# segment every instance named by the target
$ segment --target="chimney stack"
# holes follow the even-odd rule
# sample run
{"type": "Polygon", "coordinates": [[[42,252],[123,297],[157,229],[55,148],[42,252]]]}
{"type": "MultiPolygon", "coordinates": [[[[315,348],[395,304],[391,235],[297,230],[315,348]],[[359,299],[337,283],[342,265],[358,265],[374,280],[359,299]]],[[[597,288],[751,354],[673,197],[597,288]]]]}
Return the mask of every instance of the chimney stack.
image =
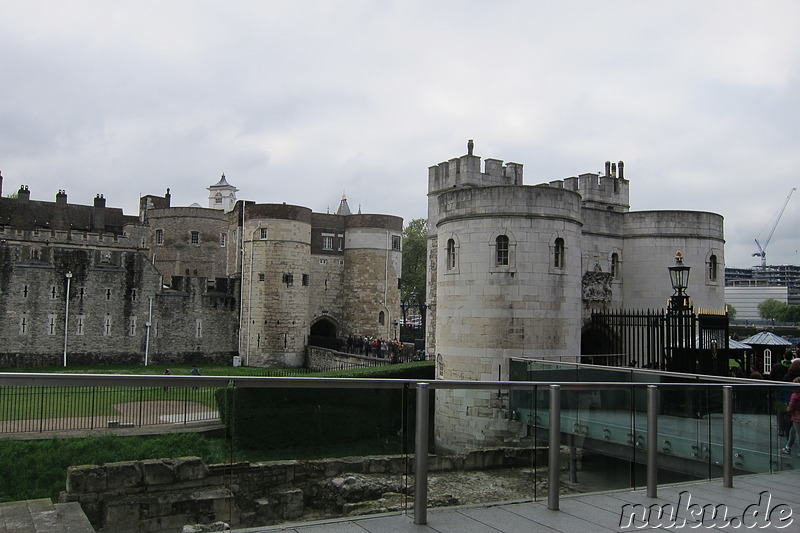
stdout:
{"type": "Polygon", "coordinates": [[[104,231],[105,227],[105,209],[106,201],[102,194],[97,194],[94,200],[93,218],[92,225],[93,229],[99,231],[104,231]]]}
{"type": "Polygon", "coordinates": [[[18,201],[21,203],[28,203],[30,199],[30,193],[27,185],[23,185],[25,186],[21,186],[18,192],[18,201]]]}
{"type": "Polygon", "coordinates": [[[624,179],[624,163],[623,161],[619,161],[618,164],[618,176],[620,179],[624,179]]]}
{"type": "Polygon", "coordinates": [[[64,207],[67,203],[67,195],[65,191],[63,190],[59,190],[56,196],[56,204],[59,205],[64,205],[64,207]]]}

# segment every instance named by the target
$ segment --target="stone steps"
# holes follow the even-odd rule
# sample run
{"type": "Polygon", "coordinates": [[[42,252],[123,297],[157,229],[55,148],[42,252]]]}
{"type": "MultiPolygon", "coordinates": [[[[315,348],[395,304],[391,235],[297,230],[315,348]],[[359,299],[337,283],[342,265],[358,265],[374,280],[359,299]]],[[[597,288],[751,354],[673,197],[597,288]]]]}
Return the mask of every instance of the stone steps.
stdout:
{"type": "Polygon", "coordinates": [[[54,504],[48,499],[39,499],[17,502],[0,503],[0,533],[96,533],[77,502],[54,504]]]}

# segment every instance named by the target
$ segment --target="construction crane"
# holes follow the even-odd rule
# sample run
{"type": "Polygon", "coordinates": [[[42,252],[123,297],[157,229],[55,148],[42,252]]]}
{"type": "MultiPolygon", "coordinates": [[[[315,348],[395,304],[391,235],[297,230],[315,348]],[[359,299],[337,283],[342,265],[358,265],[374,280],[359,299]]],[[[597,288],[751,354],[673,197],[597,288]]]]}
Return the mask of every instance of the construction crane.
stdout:
{"type": "Polygon", "coordinates": [[[763,245],[760,244],[756,237],[755,242],[758,248],[758,252],[753,253],[752,256],[761,258],[761,267],[766,268],[766,249],[773,235],[791,197],[796,188],[792,188],[787,196],[775,218],[775,221],[770,230],[763,245]]]}

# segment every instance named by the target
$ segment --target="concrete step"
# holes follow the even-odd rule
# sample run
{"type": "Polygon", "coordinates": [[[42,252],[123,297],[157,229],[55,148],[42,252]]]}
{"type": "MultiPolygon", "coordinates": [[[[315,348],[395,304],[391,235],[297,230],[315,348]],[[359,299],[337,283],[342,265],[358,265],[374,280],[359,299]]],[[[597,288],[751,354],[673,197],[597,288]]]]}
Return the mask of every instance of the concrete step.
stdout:
{"type": "Polygon", "coordinates": [[[47,498],[27,501],[0,503],[0,533],[96,533],[77,502],[54,504],[47,498]]]}

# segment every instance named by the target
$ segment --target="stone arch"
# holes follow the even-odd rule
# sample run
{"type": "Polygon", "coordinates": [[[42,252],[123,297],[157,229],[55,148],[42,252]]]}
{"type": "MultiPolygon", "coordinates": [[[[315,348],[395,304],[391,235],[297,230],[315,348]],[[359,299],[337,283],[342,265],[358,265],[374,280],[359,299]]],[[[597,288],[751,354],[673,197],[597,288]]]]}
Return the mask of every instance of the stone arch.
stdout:
{"type": "Polygon", "coordinates": [[[721,252],[722,251],[712,247],[707,253],[705,259],[705,279],[706,283],[713,284],[718,283],[720,279],[720,268],[723,266],[720,264],[721,252]]]}
{"type": "Polygon", "coordinates": [[[337,338],[338,327],[337,323],[330,317],[321,317],[311,323],[310,330],[310,335],[315,337],[332,338],[337,338]]]}
{"type": "Polygon", "coordinates": [[[492,233],[488,242],[491,253],[489,260],[490,271],[501,271],[512,272],[516,270],[516,248],[517,242],[513,233],[507,228],[499,228],[492,233]],[[498,238],[505,237],[508,239],[507,244],[508,248],[507,253],[507,264],[500,265],[497,261],[498,255],[498,238]]]}

